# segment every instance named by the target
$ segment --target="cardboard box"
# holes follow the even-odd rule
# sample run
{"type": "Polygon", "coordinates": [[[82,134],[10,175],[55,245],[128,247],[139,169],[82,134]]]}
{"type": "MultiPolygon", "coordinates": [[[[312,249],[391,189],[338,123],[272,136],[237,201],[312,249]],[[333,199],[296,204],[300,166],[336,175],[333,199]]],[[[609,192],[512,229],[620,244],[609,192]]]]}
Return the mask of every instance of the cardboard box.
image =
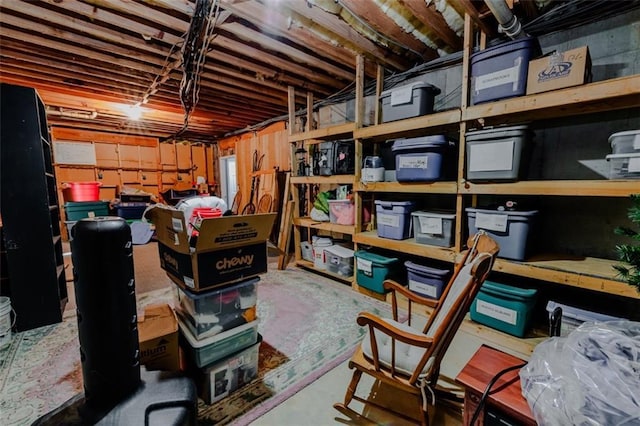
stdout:
{"type": "Polygon", "coordinates": [[[527,89],[526,93],[531,94],[584,84],[591,81],[591,62],[588,47],[585,46],[564,52],[554,52],[544,57],[530,61],[528,70],[527,89]]]}
{"type": "Polygon", "coordinates": [[[156,229],[161,266],[175,283],[192,291],[197,292],[254,277],[267,271],[267,248],[266,243],[276,217],[276,213],[221,217],[203,219],[201,225],[197,241],[191,241],[186,226],[183,212],[165,208],[153,208],[151,212],[151,217],[156,229]]]}
{"type": "Polygon", "coordinates": [[[174,310],[167,304],[160,304],[146,307],[144,311],[144,315],[138,319],[138,329],[140,356],[140,363],[146,366],[148,370],[154,370],[177,371],[180,369],[180,363],[178,337],[178,323],[174,310]]]}

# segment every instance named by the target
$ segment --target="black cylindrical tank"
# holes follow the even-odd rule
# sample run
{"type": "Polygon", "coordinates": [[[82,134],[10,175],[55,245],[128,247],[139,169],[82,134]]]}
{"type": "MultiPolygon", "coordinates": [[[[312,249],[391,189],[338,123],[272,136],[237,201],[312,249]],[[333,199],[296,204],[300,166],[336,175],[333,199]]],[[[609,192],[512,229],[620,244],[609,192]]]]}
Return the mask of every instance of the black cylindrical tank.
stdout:
{"type": "Polygon", "coordinates": [[[130,227],[123,218],[115,217],[96,217],[79,220],[72,229],[71,243],[80,348],[86,402],[88,406],[98,410],[108,409],[136,391],[141,382],[140,372],[133,253],[130,227]]]}

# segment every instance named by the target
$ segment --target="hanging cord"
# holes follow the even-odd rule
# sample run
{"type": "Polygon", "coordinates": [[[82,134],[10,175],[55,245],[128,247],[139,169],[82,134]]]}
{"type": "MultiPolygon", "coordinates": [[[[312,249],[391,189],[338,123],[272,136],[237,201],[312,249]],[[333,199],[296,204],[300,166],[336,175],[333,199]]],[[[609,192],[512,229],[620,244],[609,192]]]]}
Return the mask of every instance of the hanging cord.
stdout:
{"type": "Polygon", "coordinates": [[[425,413],[429,412],[428,411],[428,406],[429,400],[435,407],[436,399],[435,393],[431,387],[424,378],[419,378],[419,387],[421,391],[422,401],[422,408],[425,413]],[[425,392],[428,391],[429,395],[425,392]],[[429,396],[432,398],[428,399],[428,397],[429,396]]]}
{"type": "Polygon", "coordinates": [[[502,370],[495,375],[487,385],[480,399],[469,424],[473,426],[476,422],[480,413],[480,412],[484,405],[487,397],[490,393],[491,389],[500,377],[509,372],[515,370],[520,369],[527,365],[526,361],[525,363],[509,367],[502,370]]]}

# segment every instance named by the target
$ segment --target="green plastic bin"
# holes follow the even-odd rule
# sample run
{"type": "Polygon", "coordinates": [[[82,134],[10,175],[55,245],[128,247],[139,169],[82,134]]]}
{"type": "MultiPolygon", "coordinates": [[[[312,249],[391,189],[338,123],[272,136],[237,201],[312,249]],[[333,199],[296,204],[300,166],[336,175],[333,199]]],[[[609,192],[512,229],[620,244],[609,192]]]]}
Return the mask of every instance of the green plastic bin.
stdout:
{"type": "Polygon", "coordinates": [[[372,291],[383,294],[385,291],[383,287],[383,283],[385,279],[392,279],[396,278],[398,258],[391,258],[365,251],[359,250],[354,253],[357,271],[356,276],[357,284],[372,291]]]}
{"type": "Polygon", "coordinates": [[[472,303],[470,310],[470,318],[476,322],[518,337],[523,337],[528,329],[536,299],[537,289],[523,289],[486,280],[481,287],[478,294],[472,303]]]}
{"type": "Polygon", "coordinates": [[[103,216],[109,216],[109,202],[69,202],[64,205],[66,220],[69,221],[77,221],[84,218],[103,216]]]}

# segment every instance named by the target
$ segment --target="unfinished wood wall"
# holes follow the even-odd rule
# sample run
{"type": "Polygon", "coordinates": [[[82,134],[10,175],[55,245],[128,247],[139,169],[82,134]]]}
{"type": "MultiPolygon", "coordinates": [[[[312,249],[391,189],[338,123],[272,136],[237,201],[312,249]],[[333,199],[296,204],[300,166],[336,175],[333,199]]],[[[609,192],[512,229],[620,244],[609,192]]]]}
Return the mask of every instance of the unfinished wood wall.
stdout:
{"type": "Polygon", "coordinates": [[[270,211],[276,211],[278,204],[275,171],[290,171],[290,150],[288,140],[288,135],[285,122],[278,122],[262,130],[255,132],[250,132],[240,135],[220,140],[218,144],[219,155],[236,155],[237,172],[239,189],[242,194],[241,210],[249,201],[253,169],[253,154],[257,149],[258,157],[263,156],[260,178],[260,184],[253,201],[255,205],[264,193],[270,193],[273,197],[273,207],[270,211]]]}

